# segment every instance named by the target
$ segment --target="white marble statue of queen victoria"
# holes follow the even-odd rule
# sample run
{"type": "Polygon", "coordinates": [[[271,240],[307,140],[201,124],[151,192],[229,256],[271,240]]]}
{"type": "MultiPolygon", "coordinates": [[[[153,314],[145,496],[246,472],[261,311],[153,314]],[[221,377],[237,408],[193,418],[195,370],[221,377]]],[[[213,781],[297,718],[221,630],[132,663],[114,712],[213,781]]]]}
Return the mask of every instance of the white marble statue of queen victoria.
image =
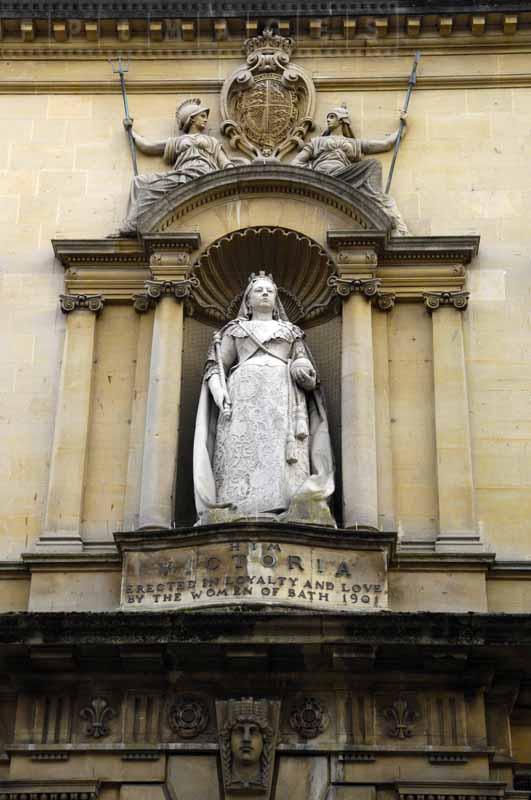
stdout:
{"type": "Polygon", "coordinates": [[[304,342],[304,333],[287,319],[272,277],[262,272],[250,277],[237,317],[215,334],[207,356],[197,416],[194,446],[194,482],[198,525],[247,518],[260,518],[335,525],[327,503],[334,490],[333,463],[327,418],[314,362],[304,342]]]}

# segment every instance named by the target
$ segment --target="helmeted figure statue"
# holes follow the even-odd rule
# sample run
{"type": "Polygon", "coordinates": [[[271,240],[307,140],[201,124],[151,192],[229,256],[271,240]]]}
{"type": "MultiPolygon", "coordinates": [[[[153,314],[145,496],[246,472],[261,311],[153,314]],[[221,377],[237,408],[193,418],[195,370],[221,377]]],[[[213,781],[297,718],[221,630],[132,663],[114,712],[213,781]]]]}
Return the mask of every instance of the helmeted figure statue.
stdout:
{"type": "MultiPolygon", "coordinates": [[[[176,110],[176,121],[179,134],[159,141],[149,142],[136,132],[132,131],[134,141],[139,150],[145,154],[162,156],[165,162],[171,166],[169,171],[137,175],[132,181],[127,216],[120,228],[120,233],[125,235],[135,233],[137,228],[138,217],[154,203],[179,185],[212,172],[234,166],[228,157],[219,141],[205,132],[208,120],[209,109],[198,98],[184,101],[176,110]]],[[[132,127],[132,119],[124,119],[125,127],[132,127]]]]}
{"type": "Polygon", "coordinates": [[[327,418],[315,365],[305,344],[303,332],[288,320],[272,277],[261,272],[252,276],[244,293],[238,316],[215,335],[207,357],[197,417],[194,446],[194,483],[198,524],[254,517],[334,525],[327,501],[334,491],[333,462],[327,418]]]}
{"type": "MultiPolygon", "coordinates": [[[[321,136],[312,138],[291,162],[291,165],[304,167],[339,178],[370,197],[373,201],[379,205],[392,222],[393,234],[402,236],[410,234],[393,198],[382,191],[382,170],[380,162],[375,159],[363,159],[364,155],[381,153],[392,149],[398,136],[398,131],[380,140],[365,140],[354,137],[348,110],[344,105],[332,109],[326,116],[327,127],[321,136]]],[[[400,117],[405,120],[405,114],[400,117]]]]}

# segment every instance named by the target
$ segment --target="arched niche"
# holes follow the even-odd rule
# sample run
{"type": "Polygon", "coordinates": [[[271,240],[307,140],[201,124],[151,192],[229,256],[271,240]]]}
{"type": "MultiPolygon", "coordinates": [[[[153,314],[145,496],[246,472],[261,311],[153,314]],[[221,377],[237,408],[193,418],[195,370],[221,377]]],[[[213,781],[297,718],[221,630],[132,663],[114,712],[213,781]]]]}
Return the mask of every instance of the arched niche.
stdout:
{"type": "Polygon", "coordinates": [[[334,311],[330,303],[331,292],[327,281],[335,271],[335,264],[329,253],[314,240],[298,231],[282,227],[271,227],[259,225],[235,231],[221,237],[203,250],[191,272],[198,278],[199,286],[194,293],[194,315],[209,323],[219,324],[233,318],[236,314],[250,274],[262,270],[272,275],[280,291],[282,301],[291,321],[306,326],[318,323],[334,311]]]}
{"type": "MultiPolygon", "coordinates": [[[[332,257],[319,243],[296,230],[256,225],[225,234],[205,247],[195,261],[192,271],[200,282],[190,314],[184,319],[183,374],[179,433],[176,508],[176,524],[191,524],[196,520],[193,500],[192,457],[195,416],[199,394],[204,360],[214,327],[218,328],[237,314],[240,300],[251,273],[263,270],[272,274],[279,288],[282,301],[290,319],[305,330],[308,342],[316,361],[328,407],[331,435],[335,453],[337,486],[341,487],[340,420],[341,397],[340,392],[341,325],[338,306],[327,282],[336,269],[332,257]]],[[[338,487],[334,502],[336,517],[340,511],[340,491],[338,487]]]]}

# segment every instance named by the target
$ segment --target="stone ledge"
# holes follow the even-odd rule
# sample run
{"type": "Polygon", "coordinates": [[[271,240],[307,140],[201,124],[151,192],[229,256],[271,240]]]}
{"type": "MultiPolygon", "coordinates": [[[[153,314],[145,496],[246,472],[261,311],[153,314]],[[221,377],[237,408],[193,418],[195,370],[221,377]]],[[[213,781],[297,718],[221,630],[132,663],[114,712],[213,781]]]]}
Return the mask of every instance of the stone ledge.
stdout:
{"type": "Polygon", "coordinates": [[[253,634],[255,645],[261,641],[270,644],[273,633],[277,642],[288,641],[290,645],[297,646],[318,637],[319,641],[348,643],[438,647],[461,645],[470,648],[505,647],[527,648],[531,646],[531,615],[495,613],[394,612],[384,611],[376,615],[369,612],[350,613],[340,612],[319,613],[292,608],[288,610],[232,607],[230,613],[225,610],[192,610],[184,612],[146,612],[138,615],[122,611],[104,612],[9,612],[0,614],[0,645],[30,647],[38,643],[45,643],[46,648],[106,643],[112,646],[131,645],[158,645],[162,648],[174,644],[205,642],[223,644],[249,643],[249,635],[253,634]]]}

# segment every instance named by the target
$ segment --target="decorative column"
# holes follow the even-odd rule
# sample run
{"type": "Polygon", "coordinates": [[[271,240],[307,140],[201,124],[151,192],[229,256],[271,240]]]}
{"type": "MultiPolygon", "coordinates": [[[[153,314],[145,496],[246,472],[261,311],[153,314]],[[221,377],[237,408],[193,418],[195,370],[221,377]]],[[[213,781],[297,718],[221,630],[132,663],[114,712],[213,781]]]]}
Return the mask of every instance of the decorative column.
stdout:
{"type": "MultiPolygon", "coordinates": [[[[182,367],[183,329],[184,312],[182,303],[199,283],[196,277],[185,278],[189,265],[182,264],[173,266],[173,279],[147,281],[145,294],[135,296],[134,301],[136,311],[143,312],[155,307],[146,411],[146,416],[140,487],[139,512],[139,527],[171,527],[173,520],[175,475],[177,456],[182,367]]],[[[162,262],[164,257],[152,256],[152,264],[162,262]]]]}
{"type": "MultiPolygon", "coordinates": [[[[338,266],[339,276],[331,276],[329,283],[343,300],[342,323],[341,392],[342,466],[343,488],[343,526],[347,528],[368,527],[378,529],[378,506],[374,366],[372,327],[372,308],[370,300],[376,297],[381,282],[373,277],[358,277],[364,266],[366,271],[368,254],[364,253],[348,254],[348,266],[338,266]]],[[[375,263],[375,256],[368,263],[375,263]]]]}
{"type": "MultiPolygon", "coordinates": [[[[376,313],[373,317],[375,389],[375,408],[377,467],[378,515],[378,525],[381,530],[388,531],[396,530],[394,499],[393,461],[390,406],[389,350],[388,333],[388,314],[376,313]]],[[[394,308],[395,300],[395,294],[378,292],[374,304],[382,311],[388,312],[394,308]]]]}
{"type": "Polygon", "coordinates": [[[463,335],[462,312],[467,308],[469,292],[453,292],[424,293],[425,308],[432,314],[436,445],[439,516],[439,533],[436,544],[437,550],[462,550],[477,549],[480,543],[476,528],[467,388],[463,335]]]}
{"type": "Polygon", "coordinates": [[[37,545],[80,549],[82,545],[80,530],[90,412],[95,336],[96,315],[102,310],[104,301],[101,295],[60,295],[61,310],[67,315],[66,330],[53,442],[44,530],[37,545]]]}

